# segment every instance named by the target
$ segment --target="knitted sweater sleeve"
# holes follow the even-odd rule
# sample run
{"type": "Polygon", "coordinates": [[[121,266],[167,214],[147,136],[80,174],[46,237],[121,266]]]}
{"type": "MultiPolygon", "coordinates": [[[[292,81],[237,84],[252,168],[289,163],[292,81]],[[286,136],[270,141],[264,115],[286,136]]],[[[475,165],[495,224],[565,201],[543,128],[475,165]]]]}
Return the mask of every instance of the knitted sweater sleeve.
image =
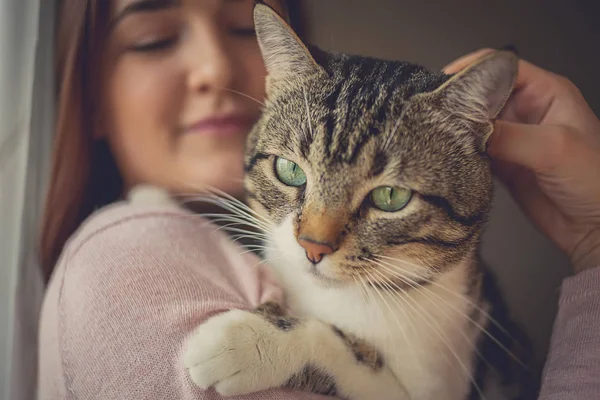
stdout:
{"type": "MultiPolygon", "coordinates": [[[[257,260],[252,256],[239,254],[244,250],[233,244],[209,225],[190,214],[178,211],[148,210],[137,214],[122,211],[118,218],[104,218],[102,223],[88,224],[67,247],[63,258],[49,286],[42,312],[39,398],[97,399],[220,399],[213,390],[204,391],[194,386],[182,364],[182,356],[186,340],[197,326],[212,315],[231,308],[248,309],[269,298],[278,299],[280,294],[263,270],[256,267],[257,260]]],[[[243,398],[260,400],[321,398],[298,392],[270,391],[243,398]]]]}
{"type": "Polygon", "coordinates": [[[583,400],[600,398],[600,266],[580,273],[565,280],[562,285],[558,311],[553,330],[550,348],[545,367],[542,382],[542,386],[539,400],[583,400]]]}

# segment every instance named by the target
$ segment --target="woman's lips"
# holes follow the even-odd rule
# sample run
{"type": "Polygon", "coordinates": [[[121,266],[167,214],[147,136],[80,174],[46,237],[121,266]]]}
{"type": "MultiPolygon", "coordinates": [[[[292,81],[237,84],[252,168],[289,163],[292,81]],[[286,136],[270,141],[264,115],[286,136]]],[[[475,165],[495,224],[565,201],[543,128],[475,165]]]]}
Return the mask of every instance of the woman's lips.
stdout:
{"type": "Polygon", "coordinates": [[[255,122],[256,118],[245,115],[230,115],[228,116],[207,118],[187,126],[184,131],[189,134],[194,134],[206,136],[221,137],[225,137],[234,135],[247,134],[255,122]]]}

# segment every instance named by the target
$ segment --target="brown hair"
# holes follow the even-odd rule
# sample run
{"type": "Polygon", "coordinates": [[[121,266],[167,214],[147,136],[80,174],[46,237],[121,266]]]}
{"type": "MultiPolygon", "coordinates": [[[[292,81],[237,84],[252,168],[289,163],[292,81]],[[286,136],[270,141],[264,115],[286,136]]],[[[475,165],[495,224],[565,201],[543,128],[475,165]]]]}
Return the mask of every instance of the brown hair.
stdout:
{"type": "MultiPolygon", "coordinates": [[[[103,140],[94,140],[93,133],[98,116],[95,113],[95,105],[98,79],[89,79],[100,76],[99,66],[103,43],[108,28],[111,2],[106,0],[61,0],[59,6],[56,51],[57,115],[51,173],[42,221],[40,243],[40,257],[44,277],[47,282],[67,240],[79,226],[95,209],[115,201],[122,194],[122,180],[107,143],[103,140]]],[[[283,1],[293,26],[301,33],[301,8],[297,0],[283,1]]]]}

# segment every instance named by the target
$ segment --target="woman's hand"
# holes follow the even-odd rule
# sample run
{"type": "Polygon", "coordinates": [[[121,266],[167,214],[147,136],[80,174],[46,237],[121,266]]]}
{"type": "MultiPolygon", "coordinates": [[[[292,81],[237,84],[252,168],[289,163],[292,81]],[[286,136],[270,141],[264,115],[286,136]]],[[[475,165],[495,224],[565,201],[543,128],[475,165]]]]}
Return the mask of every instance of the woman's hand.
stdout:
{"type": "MultiPolygon", "coordinates": [[[[600,266],[600,123],[576,86],[567,79],[521,60],[515,89],[498,120],[488,146],[488,151],[493,160],[494,171],[531,219],[553,242],[569,256],[575,272],[594,267],[600,266]]],[[[455,73],[469,65],[478,58],[494,50],[484,49],[460,58],[444,68],[445,73],[455,73]]]]}

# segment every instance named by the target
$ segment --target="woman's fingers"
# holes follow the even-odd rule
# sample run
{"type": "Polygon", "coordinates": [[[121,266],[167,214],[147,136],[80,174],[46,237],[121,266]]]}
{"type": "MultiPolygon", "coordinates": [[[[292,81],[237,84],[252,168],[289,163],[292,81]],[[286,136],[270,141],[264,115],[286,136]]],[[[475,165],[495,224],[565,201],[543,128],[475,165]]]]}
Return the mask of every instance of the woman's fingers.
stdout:
{"type": "MultiPolygon", "coordinates": [[[[517,90],[530,83],[542,77],[546,78],[551,75],[549,72],[527,61],[520,59],[519,62],[519,71],[514,89],[517,90]]],[[[497,50],[489,48],[484,48],[463,56],[455,60],[443,68],[442,71],[447,74],[453,74],[458,72],[470,65],[480,58],[497,50]]]]}
{"type": "Polygon", "coordinates": [[[447,74],[453,74],[458,72],[470,65],[478,59],[496,50],[489,48],[484,48],[461,57],[457,59],[443,68],[442,71],[447,74]]]}
{"type": "Polygon", "coordinates": [[[558,163],[564,162],[564,156],[572,144],[569,129],[560,126],[523,124],[505,121],[497,121],[494,132],[491,137],[488,148],[489,153],[493,158],[518,165],[539,173],[547,173],[558,163]]]}

